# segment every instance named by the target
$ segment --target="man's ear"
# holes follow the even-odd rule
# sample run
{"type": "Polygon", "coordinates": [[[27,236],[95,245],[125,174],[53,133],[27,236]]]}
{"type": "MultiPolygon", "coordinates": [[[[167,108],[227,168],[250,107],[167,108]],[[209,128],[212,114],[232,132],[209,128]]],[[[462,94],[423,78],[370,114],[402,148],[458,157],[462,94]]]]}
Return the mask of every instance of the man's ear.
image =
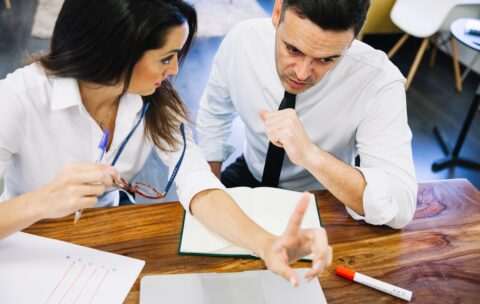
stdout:
{"type": "Polygon", "coordinates": [[[276,28],[277,28],[280,22],[281,13],[282,5],[282,0],[275,0],[275,2],[272,14],[272,23],[275,29],[276,28]]]}
{"type": "Polygon", "coordinates": [[[352,45],[353,43],[356,38],[355,36],[350,43],[347,48],[348,50],[352,45]]]}

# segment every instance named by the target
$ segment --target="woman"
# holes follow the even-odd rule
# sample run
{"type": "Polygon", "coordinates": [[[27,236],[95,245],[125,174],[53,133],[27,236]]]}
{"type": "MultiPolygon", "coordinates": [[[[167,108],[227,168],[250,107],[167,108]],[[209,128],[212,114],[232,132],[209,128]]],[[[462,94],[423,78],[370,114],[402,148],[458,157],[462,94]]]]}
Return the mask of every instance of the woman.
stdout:
{"type": "MultiPolygon", "coordinates": [[[[192,139],[190,132],[185,133],[183,125],[187,120],[184,106],[168,78],[178,73],[178,65],[189,51],[196,28],[196,13],[192,7],[180,0],[66,0],[56,23],[49,53],[37,58],[34,63],[16,71],[0,82],[0,174],[5,180],[5,191],[0,200],[0,238],[25,228],[41,219],[62,217],[81,209],[101,204],[98,197],[104,194],[113,184],[147,196],[159,197],[163,194],[144,186],[143,192],[129,186],[128,181],[138,173],[153,147],[173,173],[170,182],[175,179],[180,202],[205,225],[225,238],[258,254],[270,268],[296,285],[298,280],[289,263],[311,252],[315,255],[313,266],[307,277],[311,279],[331,263],[331,252],[324,229],[300,230],[300,223],[306,208],[306,199],[301,200],[285,233],[279,237],[271,235],[252,222],[223,190],[221,183],[215,178],[192,139]],[[104,145],[106,153],[98,152],[98,144],[106,133],[104,145]],[[104,158],[111,165],[96,163],[104,158]]],[[[108,201],[120,201],[119,195],[109,195],[108,201]]]]}

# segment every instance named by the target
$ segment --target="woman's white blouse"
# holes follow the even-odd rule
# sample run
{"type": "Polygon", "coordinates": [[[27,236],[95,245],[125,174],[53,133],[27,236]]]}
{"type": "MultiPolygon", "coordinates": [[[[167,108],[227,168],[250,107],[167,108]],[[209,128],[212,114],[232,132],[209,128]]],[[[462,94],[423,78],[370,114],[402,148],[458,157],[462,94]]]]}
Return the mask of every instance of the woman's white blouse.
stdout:
{"type": "MultiPolygon", "coordinates": [[[[98,156],[98,146],[103,132],[86,110],[82,102],[76,79],[48,77],[36,63],[17,70],[0,81],[0,176],[5,180],[5,190],[0,199],[4,201],[38,188],[50,182],[66,164],[73,162],[95,162],[98,156]]],[[[187,146],[184,158],[175,180],[179,200],[187,211],[191,200],[197,193],[207,189],[224,189],[223,185],[213,174],[193,140],[191,131],[187,128],[187,146]]],[[[132,180],[143,166],[154,145],[145,135],[143,120],[123,151],[115,166],[122,176],[128,180],[132,180]]],[[[112,143],[106,157],[107,162],[111,163],[122,142],[139,119],[143,102],[140,95],[126,94],[120,100],[112,143]]],[[[169,168],[170,175],[182,152],[183,142],[175,152],[165,152],[155,148],[160,158],[169,168]]],[[[181,142],[180,128],[177,135],[181,142]]],[[[166,185],[167,180],[159,183],[166,185]]]]}

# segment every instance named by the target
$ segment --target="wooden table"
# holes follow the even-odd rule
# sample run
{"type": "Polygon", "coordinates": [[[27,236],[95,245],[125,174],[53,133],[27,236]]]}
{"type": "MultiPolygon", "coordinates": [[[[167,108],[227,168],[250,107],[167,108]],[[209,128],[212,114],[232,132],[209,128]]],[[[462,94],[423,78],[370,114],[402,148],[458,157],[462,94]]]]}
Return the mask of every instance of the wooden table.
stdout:
{"type": "MultiPolygon", "coordinates": [[[[413,291],[412,303],[480,303],[480,192],[465,179],[450,180],[424,183],[419,185],[417,208],[414,221],[402,230],[373,226],[354,221],[348,216],[343,205],[325,190],[316,193],[321,215],[334,251],[333,264],[329,271],[320,277],[322,287],[329,303],[404,303],[404,301],[335,275],[334,270],[336,265],[348,266],[362,273],[413,291]]],[[[177,251],[183,208],[179,203],[142,205],[85,210],[81,220],[74,227],[72,217],[56,220],[47,220],[40,222],[25,230],[26,232],[83,245],[144,260],[146,265],[127,298],[126,303],[139,303],[139,280],[144,275],[168,273],[207,272],[228,272],[266,268],[261,260],[208,257],[178,256],[177,251]]],[[[309,263],[296,263],[295,266],[307,267],[309,263]]]]}

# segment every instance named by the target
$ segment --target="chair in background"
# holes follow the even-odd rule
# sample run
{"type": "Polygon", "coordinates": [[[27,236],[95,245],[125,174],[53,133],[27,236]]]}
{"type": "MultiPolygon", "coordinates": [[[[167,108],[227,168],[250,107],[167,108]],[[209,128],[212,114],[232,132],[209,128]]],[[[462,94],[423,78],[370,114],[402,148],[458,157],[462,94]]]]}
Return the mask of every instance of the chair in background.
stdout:
{"type": "MultiPolygon", "coordinates": [[[[454,145],[453,150],[450,149],[441,134],[438,128],[435,126],[433,132],[441,147],[446,157],[443,158],[436,161],[432,164],[432,171],[436,172],[445,168],[451,168],[455,166],[459,166],[480,171],[480,162],[478,162],[479,155],[477,154],[476,160],[471,160],[460,156],[460,151],[464,143],[468,133],[474,120],[475,115],[480,105],[480,85],[478,85],[476,92],[466,116],[464,120],[459,134],[454,145]]],[[[480,46],[476,42],[476,38],[464,33],[465,25],[469,20],[474,20],[478,21],[479,19],[460,18],[451,24],[451,32],[454,39],[458,39],[464,45],[470,48],[476,52],[480,52],[480,46]]]]}
{"type": "Polygon", "coordinates": [[[5,5],[7,9],[11,9],[11,0],[4,0],[5,5]]]}
{"type": "MultiPolygon", "coordinates": [[[[437,43],[442,35],[447,35],[451,39],[455,41],[454,37],[451,34],[450,28],[452,23],[456,20],[460,18],[480,18],[480,0],[457,0],[456,6],[452,10],[446,18],[443,23],[437,35],[438,34],[437,43]]],[[[462,57],[465,59],[466,67],[462,74],[461,79],[461,83],[466,78],[477,61],[480,55],[478,52],[473,52],[471,49],[463,47],[460,43],[458,51],[459,59],[462,57]]],[[[437,48],[433,48],[430,62],[430,66],[433,66],[435,62],[435,55],[437,48]]],[[[453,63],[458,65],[458,61],[455,63],[453,63]]],[[[450,44],[452,43],[450,40],[450,44]]]]}
{"type": "Polygon", "coordinates": [[[368,14],[363,27],[361,31],[357,37],[358,40],[363,40],[364,35],[377,34],[388,34],[399,33],[402,31],[394,25],[390,18],[390,12],[396,0],[371,0],[369,9],[368,14]]]}
{"type": "MultiPolygon", "coordinates": [[[[411,84],[423,56],[429,45],[431,39],[438,41],[438,33],[444,21],[450,12],[457,4],[457,0],[397,0],[391,11],[390,16],[393,23],[405,33],[389,52],[387,57],[392,58],[410,36],[423,39],[407,77],[407,81],[405,87],[407,91],[411,84]]],[[[455,40],[451,39],[451,44],[456,84],[457,91],[462,91],[462,86],[458,61],[458,55],[455,40]]]]}

